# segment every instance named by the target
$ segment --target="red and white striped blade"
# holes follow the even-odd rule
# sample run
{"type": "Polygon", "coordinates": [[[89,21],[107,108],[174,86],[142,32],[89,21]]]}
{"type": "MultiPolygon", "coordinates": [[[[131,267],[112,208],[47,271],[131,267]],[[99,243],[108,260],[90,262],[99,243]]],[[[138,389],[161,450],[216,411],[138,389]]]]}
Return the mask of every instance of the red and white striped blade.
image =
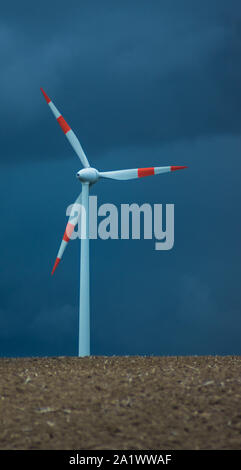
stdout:
{"type": "Polygon", "coordinates": [[[78,221],[80,213],[81,196],[81,192],[80,194],[73,205],[72,206],[70,214],[66,228],[64,234],[55,262],[51,273],[53,276],[53,274],[59,263],[61,259],[69,241],[73,231],[78,221]]]}
{"type": "Polygon", "coordinates": [[[84,167],[88,167],[90,166],[87,158],[78,139],[72,130],[58,110],[55,106],[54,104],[42,88],[40,88],[46,101],[64,133],[76,153],[80,159],[84,167]]]}
{"type": "Polygon", "coordinates": [[[155,167],[143,168],[131,169],[112,171],[103,172],[99,172],[100,177],[113,179],[116,180],[127,180],[139,178],[152,175],[155,175],[181,169],[188,168],[185,166],[166,166],[164,167],[155,167]]]}

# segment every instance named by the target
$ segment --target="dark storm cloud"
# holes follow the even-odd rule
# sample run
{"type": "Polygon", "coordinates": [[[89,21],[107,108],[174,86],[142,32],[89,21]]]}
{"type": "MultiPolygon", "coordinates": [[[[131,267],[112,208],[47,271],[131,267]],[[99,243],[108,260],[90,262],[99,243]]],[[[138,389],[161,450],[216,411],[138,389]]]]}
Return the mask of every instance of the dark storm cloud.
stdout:
{"type": "Polygon", "coordinates": [[[223,133],[240,133],[241,124],[241,67],[240,63],[241,45],[241,8],[237,1],[225,2],[216,1],[206,2],[174,2],[144,1],[120,2],[71,2],[66,7],[58,2],[42,2],[36,6],[32,1],[2,6],[0,24],[1,90],[1,124],[2,160],[13,158],[17,161],[24,158],[62,157],[71,153],[40,94],[39,87],[44,87],[76,132],[88,154],[105,152],[109,149],[129,145],[158,145],[162,142],[223,133]]]}

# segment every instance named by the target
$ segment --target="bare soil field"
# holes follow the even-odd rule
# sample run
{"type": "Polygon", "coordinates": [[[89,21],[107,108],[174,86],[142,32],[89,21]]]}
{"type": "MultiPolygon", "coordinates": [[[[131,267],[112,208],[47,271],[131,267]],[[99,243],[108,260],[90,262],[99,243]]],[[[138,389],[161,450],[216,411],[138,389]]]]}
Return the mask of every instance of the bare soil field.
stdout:
{"type": "Polygon", "coordinates": [[[83,358],[72,357],[40,358],[0,358],[0,449],[106,449],[119,450],[138,449],[145,450],[206,449],[241,449],[241,356],[169,357],[149,357],[133,356],[115,357],[94,356],[83,358]]]}

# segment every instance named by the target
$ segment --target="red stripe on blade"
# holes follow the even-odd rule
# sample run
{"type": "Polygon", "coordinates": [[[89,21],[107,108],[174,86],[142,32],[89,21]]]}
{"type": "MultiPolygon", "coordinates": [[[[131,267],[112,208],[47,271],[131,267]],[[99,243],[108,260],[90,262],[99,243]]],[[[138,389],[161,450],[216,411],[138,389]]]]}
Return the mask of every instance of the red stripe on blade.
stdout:
{"type": "Polygon", "coordinates": [[[67,123],[64,119],[63,116],[59,116],[61,117],[57,118],[57,120],[60,126],[65,134],[70,130],[71,130],[71,129],[67,123]]]}
{"type": "Polygon", "coordinates": [[[171,166],[171,171],[173,171],[187,168],[187,166],[171,166]]]}
{"type": "Polygon", "coordinates": [[[49,103],[51,100],[50,99],[43,89],[44,88],[40,88],[40,89],[42,92],[47,103],[49,103]]]}
{"type": "Polygon", "coordinates": [[[152,168],[139,168],[138,171],[138,177],[143,177],[151,175],[154,175],[154,167],[150,167],[152,168]]]}
{"type": "Polygon", "coordinates": [[[68,242],[70,238],[75,226],[73,224],[69,223],[68,223],[66,227],[66,228],[63,238],[64,241],[68,242]]]}
{"type": "Polygon", "coordinates": [[[60,261],[60,258],[56,258],[56,260],[54,266],[52,270],[51,274],[52,276],[54,272],[58,265],[60,261]]]}

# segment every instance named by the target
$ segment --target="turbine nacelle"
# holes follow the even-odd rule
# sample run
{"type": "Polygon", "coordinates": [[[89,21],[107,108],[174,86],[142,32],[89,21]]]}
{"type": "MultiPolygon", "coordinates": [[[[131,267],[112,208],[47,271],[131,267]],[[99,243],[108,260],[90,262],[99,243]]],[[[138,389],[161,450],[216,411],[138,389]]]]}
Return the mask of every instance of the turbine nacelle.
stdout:
{"type": "Polygon", "coordinates": [[[85,168],[77,172],[76,177],[83,183],[90,183],[92,184],[96,182],[99,178],[99,172],[95,168],[89,167],[87,168],[85,168]]]}

